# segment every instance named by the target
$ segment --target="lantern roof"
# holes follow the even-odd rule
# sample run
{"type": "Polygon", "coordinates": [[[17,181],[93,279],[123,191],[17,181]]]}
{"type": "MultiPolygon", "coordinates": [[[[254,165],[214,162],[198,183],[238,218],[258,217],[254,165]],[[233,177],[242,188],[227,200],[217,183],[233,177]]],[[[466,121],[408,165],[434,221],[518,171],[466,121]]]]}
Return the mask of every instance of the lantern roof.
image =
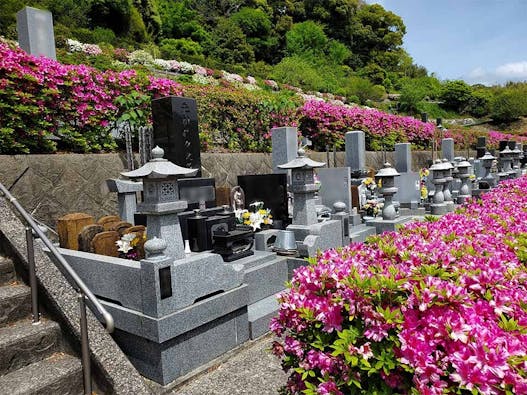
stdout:
{"type": "Polygon", "coordinates": [[[297,153],[298,157],[285,164],[277,166],[282,169],[308,169],[319,168],[325,166],[325,162],[318,162],[311,159],[305,156],[305,152],[304,149],[300,148],[297,153]]]}
{"type": "Polygon", "coordinates": [[[376,178],[393,177],[400,176],[400,175],[397,171],[390,163],[386,162],[383,168],[379,170],[375,176],[376,178]]]}
{"type": "Polygon", "coordinates": [[[151,160],[141,167],[135,170],[127,172],[122,172],[121,175],[131,178],[143,178],[148,177],[161,178],[171,176],[193,176],[197,174],[198,169],[191,169],[178,166],[164,158],[164,150],[158,146],[151,150],[151,160]]]}

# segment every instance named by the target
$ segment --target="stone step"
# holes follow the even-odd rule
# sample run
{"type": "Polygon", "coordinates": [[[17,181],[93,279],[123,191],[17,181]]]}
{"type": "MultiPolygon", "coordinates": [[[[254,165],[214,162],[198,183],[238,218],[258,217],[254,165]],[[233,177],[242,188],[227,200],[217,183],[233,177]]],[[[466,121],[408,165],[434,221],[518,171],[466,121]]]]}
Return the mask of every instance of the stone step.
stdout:
{"type": "Polygon", "coordinates": [[[55,322],[44,319],[36,326],[28,319],[18,321],[13,324],[0,328],[0,375],[8,373],[48,357],[59,350],[60,342],[60,326],[55,322]]]}
{"type": "Polygon", "coordinates": [[[15,279],[15,275],[14,268],[12,261],[10,259],[0,256],[0,285],[3,285],[11,282],[15,279]]]}
{"type": "Polygon", "coordinates": [[[6,285],[0,287],[0,326],[8,324],[29,316],[31,311],[30,292],[30,288],[24,285],[6,285]]]}
{"type": "Polygon", "coordinates": [[[3,394],[16,395],[25,395],[29,394],[48,395],[54,394],[67,395],[77,395],[83,392],[82,372],[80,359],[61,353],[56,353],[50,357],[41,361],[33,363],[29,365],[0,377],[0,386],[3,394]]]}
{"type": "Polygon", "coordinates": [[[272,295],[248,306],[248,315],[250,335],[251,339],[255,339],[265,334],[269,331],[269,326],[272,318],[277,315],[279,308],[279,304],[276,295],[272,295]]]}

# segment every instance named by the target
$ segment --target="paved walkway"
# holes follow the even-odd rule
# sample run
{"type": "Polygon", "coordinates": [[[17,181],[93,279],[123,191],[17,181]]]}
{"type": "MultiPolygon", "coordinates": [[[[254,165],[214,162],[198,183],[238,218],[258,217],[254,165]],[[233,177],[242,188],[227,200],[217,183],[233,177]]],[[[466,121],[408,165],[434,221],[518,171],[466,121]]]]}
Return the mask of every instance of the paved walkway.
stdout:
{"type": "Polygon", "coordinates": [[[256,341],[228,359],[213,370],[197,376],[181,387],[172,392],[173,395],[229,395],[233,394],[256,395],[277,395],[279,387],[284,386],[286,379],[286,375],[282,370],[278,359],[270,351],[273,340],[273,336],[269,335],[256,341]]]}

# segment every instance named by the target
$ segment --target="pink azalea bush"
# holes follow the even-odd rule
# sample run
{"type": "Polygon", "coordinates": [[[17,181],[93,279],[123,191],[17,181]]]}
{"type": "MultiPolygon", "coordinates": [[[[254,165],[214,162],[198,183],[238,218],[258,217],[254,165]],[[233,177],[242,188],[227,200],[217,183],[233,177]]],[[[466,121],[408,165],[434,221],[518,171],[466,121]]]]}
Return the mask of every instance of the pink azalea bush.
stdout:
{"type": "Polygon", "coordinates": [[[527,394],[527,178],[508,181],[458,210],[439,219],[409,224],[400,230],[371,238],[367,244],[353,244],[339,251],[331,250],[323,253],[309,266],[296,269],[289,289],[281,294],[279,316],[272,321],[271,328],[282,340],[274,344],[273,351],[281,358],[283,367],[291,373],[284,394],[421,394],[425,395],[454,394],[527,394]]]}
{"type": "Polygon", "coordinates": [[[413,143],[420,147],[426,146],[433,136],[434,124],[424,123],[412,117],[406,117],[389,114],[375,109],[337,105],[320,100],[307,100],[300,110],[300,124],[303,134],[317,141],[321,144],[342,145],[345,132],[353,130],[361,130],[367,133],[370,139],[383,139],[392,143],[406,141],[413,143]]]}
{"type": "Polygon", "coordinates": [[[96,151],[114,149],[116,144],[110,134],[110,129],[121,115],[123,110],[117,106],[116,100],[135,91],[147,94],[149,98],[181,93],[181,86],[174,81],[145,75],[133,70],[127,70],[120,72],[108,71],[102,72],[84,65],[65,65],[50,59],[31,56],[20,49],[0,40],[0,153],[33,152],[53,151],[56,147],[54,142],[48,138],[52,135],[60,136],[63,144],[79,151],[96,151]]]}

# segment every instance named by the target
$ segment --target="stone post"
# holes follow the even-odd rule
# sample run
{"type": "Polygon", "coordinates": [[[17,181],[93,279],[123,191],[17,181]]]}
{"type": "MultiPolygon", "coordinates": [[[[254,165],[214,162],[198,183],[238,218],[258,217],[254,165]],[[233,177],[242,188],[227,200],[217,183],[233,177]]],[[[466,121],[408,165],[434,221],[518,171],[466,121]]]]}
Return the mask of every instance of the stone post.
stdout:
{"type": "Polygon", "coordinates": [[[361,131],[352,131],[345,134],[345,144],[346,162],[346,166],[350,168],[352,179],[360,179],[366,176],[365,157],[366,148],[365,139],[365,133],[361,131]]]}
{"type": "Polygon", "coordinates": [[[289,175],[290,171],[279,168],[279,166],[287,163],[296,158],[298,147],[298,131],[296,127],[280,127],[271,129],[272,139],[272,151],[273,173],[285,173],[289,175]]]}
{"type": "Polygon", "coordinates": [[[396,143],[395,146],[395,169],[400,173],[407,173],[412,171],[412,164],[411,143],[396,143]]]}
{"type": "Polygon", "coordinates": [[[463,204],[467,199],[471,197],[471,193],[470,188],[468,184],[468,181],[470,177],[470,172],[471,166],[469,162],[465,160],[461,160],[457,165],[458,173],[458,177],[461,181],[461,185],[457,199],[457,204],[463,204]]]}
{"type": "Polygon", "coordinates": [[[441,145],[443,158],[445,158],[449,161],[451,162],[453,161],[455,156],[454,145],[454,139],[452,138],[443,138],[442,141],[441,145]]]}
{"type": "Polygon", "coordinates": [[[136,194],[143,190],[143,184],[140,182],[134,182],[129,180],[113,179],[107,180],[107,185],[110,191],[118,194],[119,216],[122,220],[131,224],[135,224],[134,216],[137,209],[137,199],[136,194]]]}

